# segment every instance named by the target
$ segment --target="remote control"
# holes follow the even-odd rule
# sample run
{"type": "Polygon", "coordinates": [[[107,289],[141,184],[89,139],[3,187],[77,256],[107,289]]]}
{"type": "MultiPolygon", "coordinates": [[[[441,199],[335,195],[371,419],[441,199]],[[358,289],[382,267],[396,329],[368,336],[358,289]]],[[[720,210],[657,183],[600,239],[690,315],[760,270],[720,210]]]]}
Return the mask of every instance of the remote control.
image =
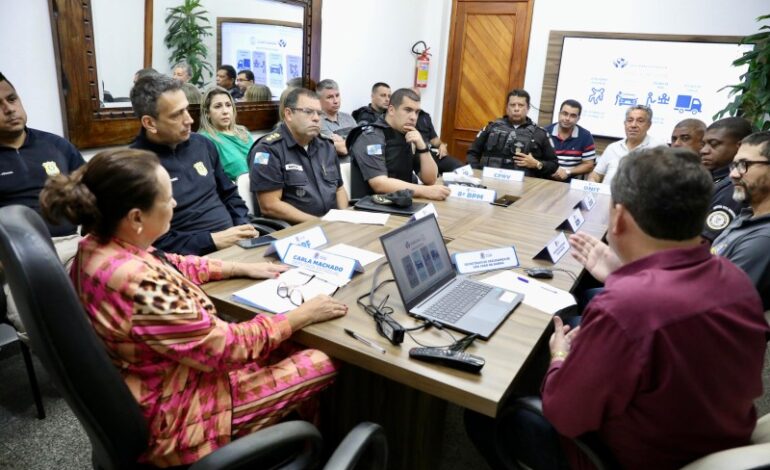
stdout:
{"type": "Polygon", "coordinates": [[[410,357],[421,360],[440,363],[446,366],[466,371],[479,373],[486,361],[482,357],[466,353],[454,351],[443,348],[412,348],[409,352],[410,357]]]}

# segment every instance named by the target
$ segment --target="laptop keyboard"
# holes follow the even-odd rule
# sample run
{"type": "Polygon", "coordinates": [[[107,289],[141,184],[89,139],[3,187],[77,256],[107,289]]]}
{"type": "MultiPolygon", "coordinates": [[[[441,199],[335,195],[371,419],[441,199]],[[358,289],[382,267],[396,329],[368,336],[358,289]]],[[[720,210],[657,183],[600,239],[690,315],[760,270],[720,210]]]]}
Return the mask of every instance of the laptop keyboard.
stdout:
{"type": "Polygon", "coordinates": [[[465,280],[463,280],[433,305],[422,314],[448,324],[454,324],[491,291],[493,287],[481,283],[465,280]]]}

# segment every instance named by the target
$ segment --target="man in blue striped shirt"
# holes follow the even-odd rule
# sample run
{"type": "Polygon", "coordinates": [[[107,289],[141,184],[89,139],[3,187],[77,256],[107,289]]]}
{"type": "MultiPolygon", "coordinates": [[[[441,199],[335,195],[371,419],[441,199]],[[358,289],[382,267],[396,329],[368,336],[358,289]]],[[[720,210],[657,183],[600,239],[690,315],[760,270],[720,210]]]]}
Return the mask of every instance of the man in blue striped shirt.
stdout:
{"type": "Polygon", "coordinates": [[[552,146],[559,161],[559,169],[550,177],[559,181],[567,181],[576,176],[588,174],[593,170],[596,156],[594,140],[591,133],[577,124],[582,111],[582,105],[576,100],[568,99],[561,104],[558,121],[544,128],[548,131],[552,146]]]}

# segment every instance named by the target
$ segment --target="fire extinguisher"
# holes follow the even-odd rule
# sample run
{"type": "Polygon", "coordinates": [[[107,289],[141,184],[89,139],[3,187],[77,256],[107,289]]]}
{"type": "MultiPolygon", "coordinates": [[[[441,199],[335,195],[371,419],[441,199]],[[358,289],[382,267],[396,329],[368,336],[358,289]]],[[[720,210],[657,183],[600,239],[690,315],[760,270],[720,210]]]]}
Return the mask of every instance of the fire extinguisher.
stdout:
{"type": "Polygon", "coordinates": [[[428,83],[430,57],[429,48],[424,41],[417,41],[412,47],[412,53],[416,55],[415,77],[414,84],[415,88],[426,88],[428,83]],[[417,47],[421,44],[422,46],[422,50],[418,52],[417,47]]]}

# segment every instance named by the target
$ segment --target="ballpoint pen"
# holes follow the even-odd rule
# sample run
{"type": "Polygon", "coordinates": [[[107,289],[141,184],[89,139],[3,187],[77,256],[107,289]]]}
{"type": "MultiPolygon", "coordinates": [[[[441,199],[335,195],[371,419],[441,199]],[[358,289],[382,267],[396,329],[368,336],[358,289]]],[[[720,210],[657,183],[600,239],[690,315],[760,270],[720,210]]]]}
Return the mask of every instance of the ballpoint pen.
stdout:
{"type": "Polygon", "coordinates": [[[384,354],[386,350],[377,344],[359,335],[353,331],[349,329],[345,328],[344,330],[348,335],[357,340],[375,349],[384,354]]]}

